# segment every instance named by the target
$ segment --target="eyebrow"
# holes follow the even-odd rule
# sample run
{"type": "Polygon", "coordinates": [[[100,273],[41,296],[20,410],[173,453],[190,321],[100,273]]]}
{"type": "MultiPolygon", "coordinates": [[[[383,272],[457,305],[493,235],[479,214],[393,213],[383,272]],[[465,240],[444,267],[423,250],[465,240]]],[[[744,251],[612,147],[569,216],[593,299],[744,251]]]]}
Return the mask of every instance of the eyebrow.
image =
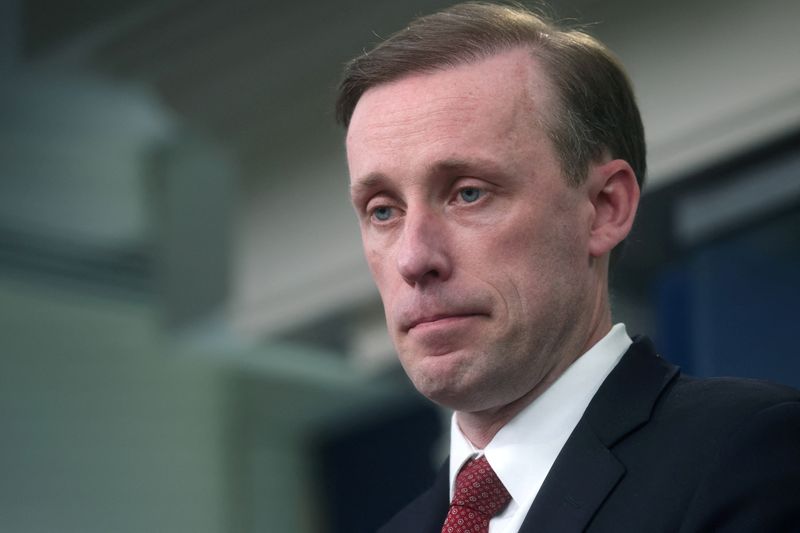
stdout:
{"type": "MultiPolygon", "coordinates": [[[[470,174],[474,173],[496,175],[502,174],[503,170],[499,162],[483,158],[448,158],[435,162],[427,168],[426,175],[437,176],[437,175],[470,174]]],[[[352,198],[357,198],[384,185],[389,179],[383,172],[376,171],[354,181],[350,185],[350,193],[352,198]]]]}
{"type": "Polygon", "coordinates": [[[461,173],[473,171],[477,168],[481,168],[486,166],[484,161],[480,160],[475,160],[457,159],[453,158],[436,162],[430,169],[432,174],[451,173],[461,173]]]}
{"type": "Polygon", "coordinates": [[[350,191],[351,197],[358,197],[369,191],[373,190],[383,184],[388,179],[385,175],[379,172],[371,172],[363,178],[360,178],[350,184],[350,191]]]}

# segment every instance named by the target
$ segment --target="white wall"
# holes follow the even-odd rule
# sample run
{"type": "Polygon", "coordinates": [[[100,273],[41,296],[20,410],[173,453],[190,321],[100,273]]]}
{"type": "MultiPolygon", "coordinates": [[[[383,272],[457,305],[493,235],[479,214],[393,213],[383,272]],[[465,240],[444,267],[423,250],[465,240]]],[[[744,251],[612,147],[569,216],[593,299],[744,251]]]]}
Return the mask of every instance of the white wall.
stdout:
{"type": "Polygon", "coordinates": [[[757,2],[718,0],[654,2],[613,1],[593,3],[586,17],[599,21],[594,32],[618,54],[628,70],[636,89],[647,135],[651,185],[661,186],[686,173],[735,154],[800,126],[800,34],[798,30],[800,3],[794,0],[764,0],[757,2]]]}
{"type": "Polygon", "coordinates": [[[225,373],[201,361],[177,359],[164,350],[152,313],[148,307],[21,285],[5,280],[0,280],[0,531],[16,533],[53,532],[107,533],[182,532],[228,532],[229,482],[226,460],[227,401],[225,373]]]}

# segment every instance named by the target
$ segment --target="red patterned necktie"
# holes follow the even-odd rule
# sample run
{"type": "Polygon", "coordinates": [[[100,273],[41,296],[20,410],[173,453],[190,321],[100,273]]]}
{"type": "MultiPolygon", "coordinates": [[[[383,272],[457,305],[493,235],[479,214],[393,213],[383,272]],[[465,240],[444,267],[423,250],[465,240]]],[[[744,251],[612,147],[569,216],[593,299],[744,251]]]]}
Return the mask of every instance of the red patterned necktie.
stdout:
{"type": "Polygon", "coordinates": [[[488,533],[489,520],[504,509],[512,498],[489,464],[484,455],[478,459],[472,459],[466,463],[456,477],[455,489],[453,498],[441,533],[488,533]]]}

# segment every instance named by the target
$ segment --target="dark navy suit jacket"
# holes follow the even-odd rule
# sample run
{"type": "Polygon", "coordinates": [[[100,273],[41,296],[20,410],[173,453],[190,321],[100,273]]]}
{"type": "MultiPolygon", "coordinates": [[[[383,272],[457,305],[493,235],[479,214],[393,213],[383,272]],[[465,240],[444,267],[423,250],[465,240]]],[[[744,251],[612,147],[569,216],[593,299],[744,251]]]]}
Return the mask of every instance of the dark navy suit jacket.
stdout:
{"type": "MultiPolygon", "coordinates": [[[[734,379],[698,379],[681,375],[678,368],[659,357],[649,339],[638,338],[604,382],[558,456],[529,511],[520,533],[623,532],[800,532],[800,391],[761,381],[734,379]]],[[[433,485],[380,529],[380,533],[440,533],[448,507],[448,469],[445,463],[433,485]]]]}

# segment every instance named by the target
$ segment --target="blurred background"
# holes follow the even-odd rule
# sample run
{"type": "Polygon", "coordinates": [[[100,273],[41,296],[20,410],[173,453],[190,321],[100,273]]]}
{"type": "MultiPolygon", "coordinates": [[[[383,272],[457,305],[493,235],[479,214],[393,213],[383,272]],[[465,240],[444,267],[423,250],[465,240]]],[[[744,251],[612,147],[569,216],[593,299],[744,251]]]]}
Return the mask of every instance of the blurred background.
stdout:
{"type": "MultiPolygon", "coordinates": [[[[0,532],[193,532],[355,533],[371,531],[428,481],[445,454],[448,413],[435,409],[413,392],[395,361],[379,302],[361,254],[356,221],[349,204],[342,132],[334,125],[332,105],[342,63],[415,17],[452,3],[431,0],[279,2],[188,0],[0,0],[0,532]]],[[[745,375],[800,385],[800,361],[793,337],[800,321],[800,67],[800,3],[793,0],[643,2],[632,0],[564,0],[551,3],[555,15],[585,23],[622,58],[636,86],[648,136],[650,173],[637,228],[612,283],[615,312],[631,332],[654,336],[663,353],[691,373],[745,375]]]]}

